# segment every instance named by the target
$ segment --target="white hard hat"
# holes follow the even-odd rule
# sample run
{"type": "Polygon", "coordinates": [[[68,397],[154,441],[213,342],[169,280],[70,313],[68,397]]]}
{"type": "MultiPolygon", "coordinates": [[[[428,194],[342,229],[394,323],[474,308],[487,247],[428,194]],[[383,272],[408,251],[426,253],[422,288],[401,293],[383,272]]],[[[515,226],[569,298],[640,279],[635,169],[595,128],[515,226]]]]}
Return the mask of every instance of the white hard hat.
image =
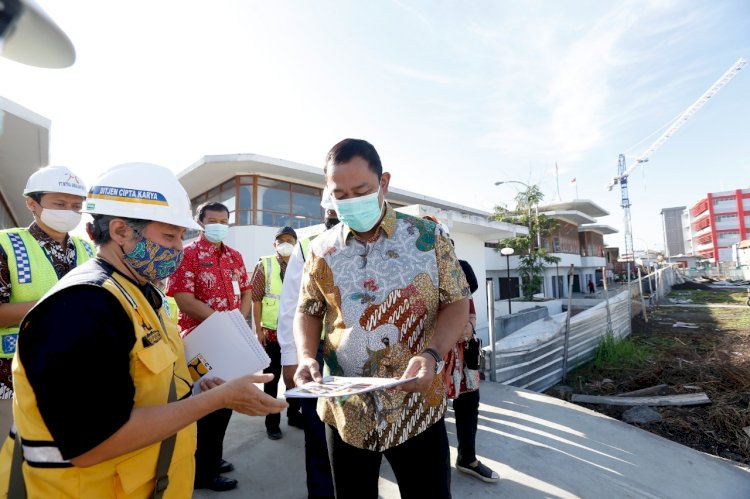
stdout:
{"type": "Polygon", "coordinates": [[[66,35],[33,0],[1,0],[0,5],[0,55],[18,62],[34,66],[49,68],[62,68],[70,66],[75,62],[75,50],[71,41],[66,35]]]}
{"type": "Polygon", "coordinates": [[[49,166],[41,168],[31,175],[27,181],[23,194],[28,195],[32,193],[49,192],[62,193],[85,197],[87,193],[85,184],[68,168],[64,166],[49,166]]]}
{"type": "Polygon", "coordinates": [[[98,214],[161,222],[191,229],[202,230],[202,227],[193,220],[190,201],[186,192],[174,174],[167,167],[146,163],[126,163],[114,167],[108,170],[97,179],[89,190],[83,212],[94,215],[98,214]]]}

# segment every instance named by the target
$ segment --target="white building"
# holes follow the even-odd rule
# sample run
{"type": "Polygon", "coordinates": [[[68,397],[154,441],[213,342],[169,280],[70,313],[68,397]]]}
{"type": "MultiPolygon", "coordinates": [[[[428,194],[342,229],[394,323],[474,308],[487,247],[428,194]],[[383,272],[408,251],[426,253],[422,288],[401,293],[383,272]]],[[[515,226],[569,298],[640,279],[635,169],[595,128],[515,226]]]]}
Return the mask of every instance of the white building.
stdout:
{"type": "MultiPolygon", "coordinates": [[[[610,213],[590,200],[579,199],[538,206],[539,213],[555,220],[556,226],[553,232],[547,237],[541,240],[541,247],[546,249],[550,255],[560,258],[559,263],[546,266],[542,288],[537,295],[552,298],[568,297],[568,273],[570,265],[574,265],[572,288],[573,292],[585,292],[589,280],[593,281],[598,288],[604,278],[611,277],[612,265],[607,263],[604,251],[603,235],[617,233],[615,228],[597,223],[597,218],[609,215],[610,213]]],[[[520,279],[517,271],[519,256],[515,255],[509,258],[510,270],[510,284],[508,280],[507,258],[503,256],[493,247],[487,247],[484,252],[487,265],[487,279],[492,280],[496,298],[502,301],[508,297],[509,291],[511,298],[522,295],[520,279]]],[[[496,307],[507,311],[507,305],[500,303],[496,307]]]]}
{"type": "Polygon", "coordinates": [[[49,142],[51,121],[5,98],[0,96],[0,229],[29,225],[34,219],[26,206],[23,193],[28,177],[39,168],[49,163],[49,142]]]}
{"type": "MultiPolygon", "coordinates": [[[[252,268],[261,256],[273,253],[272,243],[278,227],[288,225],[300,229],[322,223],[323,213],[319,205],[324,184],[323,168],[252,154],[206,156],[177,175],[189,194],[194,207],[209,200],[222,202],[229,207],[231,227],[226,243],[241,252],[248,268],[252,268]]],[[[415,216],[434,215],[448,226],[458,257],[470,263],[480,283],[479,289],[473,295],[477,311],[477,328],[487,329],[486,289],[482,277],[488,274],[486,243],[492,243],[518,235],[528,234],[528,228],[512,224],[487,221],[490,213],[392,187],[398,184],[398,171],[392,171],[393,178],[387,199],[395,209],[415,216]]]]}

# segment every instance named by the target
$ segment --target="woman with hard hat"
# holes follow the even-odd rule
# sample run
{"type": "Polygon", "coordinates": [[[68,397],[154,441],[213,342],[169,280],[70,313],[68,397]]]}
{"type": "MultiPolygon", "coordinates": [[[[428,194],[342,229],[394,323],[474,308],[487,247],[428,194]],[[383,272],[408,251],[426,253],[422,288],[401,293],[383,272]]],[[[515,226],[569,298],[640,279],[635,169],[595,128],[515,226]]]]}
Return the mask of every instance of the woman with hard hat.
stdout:
{"type": "Polygon", "coordinates": [[[0,453],[0,491],[14,497],[25,489],[29,497],[191,497],[193,485],[196,419],[225,406],[251,416],[282,412],[287,403],[266,395],[253,384],[269,381],[269,375],[249,375],[226,382],[216,379],[201,381],[202,393],[191,397],[191,381],[176,325],[166,317],[162,294],[151,284],[172,274],[181,263],[184,228],[199,229],[191,217],[189,197],[172,173],[164,167],[139,163],[121,165],[104,173],[91,188],[83,210],[94,217],[88,228],[97,248],[97,257],[65,276],[23,319],[13,371],[15,391],[14,413],[15,429],[0,453]]]}
{"type": "Polygon", "coordinates": [[[94,248],[90,240],[68,235],[80,222],[82,205],[86,195],[86,187],[73,172],[64,166],[50,166],[40,169],[30,176],[23,193],[26,198],[26,205],[33,215],[35,221],[27,228],[14,228],[0,231],[0,432],[4,435],[9,430],[12,419],[12,397],[11,364],[15,351],[19,323],[23,317],[40,298],[64,275],[93,256],[94,248]]]}

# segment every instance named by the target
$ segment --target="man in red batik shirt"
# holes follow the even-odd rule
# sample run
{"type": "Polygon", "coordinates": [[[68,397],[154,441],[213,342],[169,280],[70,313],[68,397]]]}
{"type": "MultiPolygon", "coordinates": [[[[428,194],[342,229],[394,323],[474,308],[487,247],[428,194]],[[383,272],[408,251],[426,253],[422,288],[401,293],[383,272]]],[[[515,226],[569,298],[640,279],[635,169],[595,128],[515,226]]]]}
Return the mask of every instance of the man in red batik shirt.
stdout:
{"type": "MultiPolygon", "coordinates": [[[[197,208],[197,220],[204,230],[199,239],[184,247],[184,258],[176,273],[169,278],[167,295],[174,297],[180,311],[178,322],[183,335],[203,321],[215,311],[225,311],[239,309],[244,317],[248,317],[252,304],[250,280],[240,253],[222,243],[229,232],[229,209],[219,202],[208,202],[197,208]]],[[[230,490],[236,487],[237,481],[219,475],[234,470],[233,465],[222,459],[223,441],[232,411],[228,409],[220,409],[198,420],[198,443],[196,453],[195,487],[221,491],[230,490]]]]}

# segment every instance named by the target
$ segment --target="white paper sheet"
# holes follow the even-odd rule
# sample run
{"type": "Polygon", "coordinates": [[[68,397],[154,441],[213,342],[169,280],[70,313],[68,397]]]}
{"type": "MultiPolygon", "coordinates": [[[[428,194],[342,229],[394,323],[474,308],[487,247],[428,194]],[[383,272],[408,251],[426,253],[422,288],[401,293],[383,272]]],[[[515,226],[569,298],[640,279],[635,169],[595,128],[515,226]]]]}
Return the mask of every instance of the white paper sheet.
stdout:
{"type": "Polygon", "coordinates": [[[238,310],[215,312],[183,338],[186,356],[190,373],[193,380],[193,394],[201,392],[199,382],[204,376],[218,377],[226,381],[245,375],[259,372],[270,365],[270,359],[247,322],[238,310]]]}

